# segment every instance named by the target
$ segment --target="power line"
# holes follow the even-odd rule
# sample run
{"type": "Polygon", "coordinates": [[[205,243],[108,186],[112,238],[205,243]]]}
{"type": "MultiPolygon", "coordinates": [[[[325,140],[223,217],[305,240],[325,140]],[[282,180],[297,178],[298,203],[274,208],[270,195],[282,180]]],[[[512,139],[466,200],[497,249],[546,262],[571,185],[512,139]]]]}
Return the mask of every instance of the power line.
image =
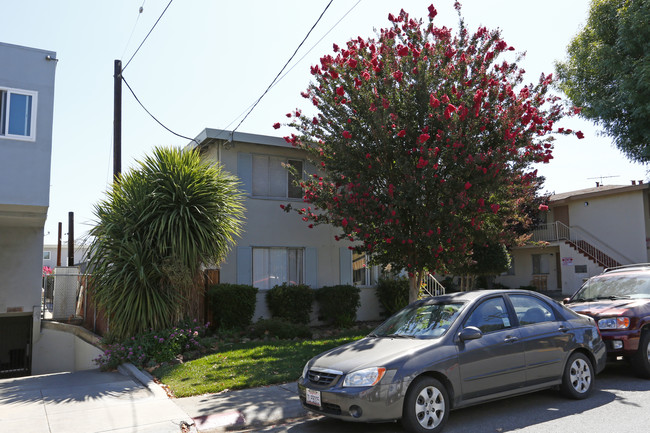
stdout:
{"type": "Polygon", "coordinates": [[[320,21],[331,4],[332,4],[333,0],[330,0],[323,11],[302,41],[296,49],[290,58],[285,64],[280,71],[276,76],[271,83],[263,93],[256,101],[248,112],[231,133],[231,140],[234,136],[234,133],[256,107],[262,99],[274,85],[282,73],[293,59],[299,50],[305,42],[309,36],[316,26],[320,21]]]}
{"type": "MultiPolygon", "coordinates": [[[[313,50],[327,35],[333,31],[336,26],[351,13],[362,0],[357,0],[357,2],[317,41],[297,62],[278,79],[273,82],[269,87],[267,91],[274,87],[285,77],[313,50]]],[[[226,130],[240,117],[248,110],[250,110],[247,116],[248,116],[259,100],[252,104],[236,117],[222,129],[226,130]]],[[[243,121],[239,124],[236,129],[240,126],[243,121]]],[[[232,140],[232,133],[231,138],[232,140]]],[[[234,129],[233,132],[234,135],[234,129]]]]}
{"type": "Polygon", "coordinates": [[[143,0],[143,1],[139,9],[139,12],[128,40],[125,46],[124,51],[121,58],[123,58],[126,53],[126,51],[132,39],[138,24],[140,16],[142,15],[143,11],[144,4],[146,0],[143,0]]]}
{"type": "Polygon", "coordinates": [[[143,104],[136,95],[131,87],[126,80],[122,74],[122,80],[126,85],[129,90],[135,99],[150,117],[166,130],[174,135],[179,137],[190,141],[194,141],[197,145],[201,145],[196,139],[184,136],[175,132],[166,126],[153,115],[143,104]]]}
{"type": "Polygon", "coordinates": [[[148,38],[169,7],[173,1],[174,0],[170,0],[169,2],[161,14],[152,27],[143,40],[129,60],[126,64],[122,69],[123,72],[128,66],[148,38]]]}
{"type": "MultiPolygon", "coordinates": [[[[312,47],[278,80],[278,82],[281,80],[297,66],[321,41],[345,18],[346,18],[349,13],[361,2],[361,0],[357,0],[357,2],[337,21],[312,47]]],[[[275,86],[276,82],[273,86],[275,86]]]]}

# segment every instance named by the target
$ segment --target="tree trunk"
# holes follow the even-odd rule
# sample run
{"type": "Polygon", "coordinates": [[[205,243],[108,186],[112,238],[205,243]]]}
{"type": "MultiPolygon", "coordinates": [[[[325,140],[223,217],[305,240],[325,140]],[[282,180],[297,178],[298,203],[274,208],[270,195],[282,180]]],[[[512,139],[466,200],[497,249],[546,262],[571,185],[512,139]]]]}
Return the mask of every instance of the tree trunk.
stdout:
{"type": "Polygon", "coordinates": [[[460,277],[460,291],[463,292],[469,291],[473,290],[476,278],[476,276],[470,275],[464,275],[460,277]]]}

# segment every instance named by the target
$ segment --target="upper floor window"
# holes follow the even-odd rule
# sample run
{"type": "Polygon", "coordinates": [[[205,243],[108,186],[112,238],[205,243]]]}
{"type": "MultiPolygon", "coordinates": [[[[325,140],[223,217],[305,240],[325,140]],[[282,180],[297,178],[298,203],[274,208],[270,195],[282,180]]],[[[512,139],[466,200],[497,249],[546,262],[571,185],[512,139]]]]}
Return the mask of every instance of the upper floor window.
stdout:
{"type": "Polygon", "coordinates": [[[33,141],[35,138],[35,124],[37,96],[36,92],[14,89],[0,88],[0,137],[33,141]]]}
{"type": "Polygon", "coordinates": [[[261,155],[253,155],[252,168],[252,196],[265,197],[290,198],[303,198],[302,187],[295,185],[294,176],[285,168],[285,164],[293,167],[302,180],[303,166],[303,161],[271,156],[261,155]]]}

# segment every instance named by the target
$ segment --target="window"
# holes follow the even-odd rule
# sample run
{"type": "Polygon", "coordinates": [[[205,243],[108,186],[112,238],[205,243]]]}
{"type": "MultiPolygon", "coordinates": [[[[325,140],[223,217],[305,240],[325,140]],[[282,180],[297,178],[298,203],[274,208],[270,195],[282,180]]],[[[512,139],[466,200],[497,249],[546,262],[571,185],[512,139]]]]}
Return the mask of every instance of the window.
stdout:
{"type": "Polygon", "coordinates": [[[520,323],[522,326],[555,320],[554,314],[551,308],[542,301],[532,296],[520,295],[512,295],[510,298],[520,323]]]}
{"type": "Polygon", "coordinates": [[[487,300],[481,303],[471,314],[465,324],[465,327],[474,326],[478,328],[484,333],[491,332],[511,327],[507,309],[504,300],[500,297],[495,297],[487,300]]]}
{"type": "Polygon", "coordinates": [[[43,254],[43,260],[50,260],[51,258],[51,252],[49,251],[44,251],[43,254]]]}
{"type": "Polygon", "coordinates": [[[533,274],[549,274],[549,254],[532,254],[533,274]]]}
{"type": "Polygon", "coordinates": [[[587,265],[575,265],[575,269],[574,269],[576,274],[581,273],[579,274],[584,274],[588,273],[587,265]]]}
{"type": "Polygon", "coordinates": [[[300,248],[253,248],[253,285],[261,290],[267,290],[282,283],[299,284],[303,284],[304,254],[304,249],[300,248]]]}
{"type": "Polygon", "coordinates": [[[35,139],[35,120],[37,93],[23,90],[9,89],[4,89],[0,88],[0,137],[4,137],[32,141],[35,139]]]}
{"type": "Polygon", "coordinates": [[[300,182],[302,180],[303,166],[303,162],[299,160],[288,160],[287,164],[294,168],[296,175],[288,171],[288,198],[303,198],[303,191],[300,185],[296,185],[296,181],[300,182]]]}
{"type": "Polygon", "coordinates": [[[369,265],[369,257],[364,253],[359,253],[353,250],[352,257],[353,285],[368,286],[374,285],[375,281],[374,268],[369,265]]]}
{"type": "Polygon", "coordinates": [[[253,174],[252,187],[253,196],[264,197],[295,198],[303,198],[302,187],[294,185],[294,177],[284,165],[292,166],[301,177],[303,170],[303,161],[263,155],[253,155],[252,170],[253,174]]]}

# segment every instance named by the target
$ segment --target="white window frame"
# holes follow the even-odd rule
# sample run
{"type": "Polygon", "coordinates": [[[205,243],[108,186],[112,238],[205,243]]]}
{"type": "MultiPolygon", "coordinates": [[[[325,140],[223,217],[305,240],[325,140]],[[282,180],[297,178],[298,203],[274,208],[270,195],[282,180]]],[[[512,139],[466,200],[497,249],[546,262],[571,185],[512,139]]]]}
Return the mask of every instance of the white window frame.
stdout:
{"type": "Polygon", "coordinates": [[[378,266],[374,266],[368,265],[371,257],[366,253],[357,253],[353,250],[351,258],[352,262],[352,283],[357,286],[364,287],[370,287],[375,285],[378,278],[378,266]],[[363,272],[363,279],[366,281],[363,284],[356,279],[357,273],[358,271],[363,272]]]}
{"type": "Polygon", "coordinates": [[[14,88],[0,87],[0,117],[0,138],[27,141],[36,141],[36,136],[37,111],[38,101],[38,92],[14,88]],[[8,131],[10,121],[11,99],[12,94],[22,95],[31,97],[29,135],[24,135],[10,134],[8,131]]]}
{"type": "Polygon", "coordinates": [[[265,198],[294,199],[302,199],[302,194],[298,197],[290,197],[289,192],[290,172],[284,167],[282,167],[282,179],[273,176],[278,176],[279,171],[276,164],[272,164],[272,162],[278,162],[281,164],[287,164],[293,161],[298,162],[302,165],[302,177],[304,180],[304,173],[305,161],[298,158],[291,158],[283,156],[260,154],[252,154],[252,170],[251,193],[252,197],[265,198]],[[282,192],[272,193],[274,180],[277,185],[282,184],[282,192]],[[261,171],[259,166],[255,166],[262,160],[266,160],[265,170],[261,171]],[[265,176],[267,177],[260,183],[260,179],[265,176]],[[259,189],[267,189],[263,192],[259,189]]]}
{"type": "Polygon", "coordinates": [[[44,251],[43,254],[43,260],[49,261],[50,259],[51,261],[51,252],[49,251],[44,251]]]}
{"type": "Polygon", "coordinates": [[[305,284],[305,260],[306,252],[304,247],[252,247],[252,285],[261,290],[267,290],[273,287],[284,283],[297,284],[305,284]],[[283,275],[271,275],[277,273],[271,268],[278,265],[278,262],[273,263],[273,256],[277,259],[279,254],[284,253],[284,264],[283,275]],[[295,252],[298,259],[296,273],[297,281],[291,281],[291,256],[290,252],[295,252]],[[269,281],[265,284],[260,283],[263,276],[269,281]],[[261,263],[260,260],[267,261],[261,263]]]}

